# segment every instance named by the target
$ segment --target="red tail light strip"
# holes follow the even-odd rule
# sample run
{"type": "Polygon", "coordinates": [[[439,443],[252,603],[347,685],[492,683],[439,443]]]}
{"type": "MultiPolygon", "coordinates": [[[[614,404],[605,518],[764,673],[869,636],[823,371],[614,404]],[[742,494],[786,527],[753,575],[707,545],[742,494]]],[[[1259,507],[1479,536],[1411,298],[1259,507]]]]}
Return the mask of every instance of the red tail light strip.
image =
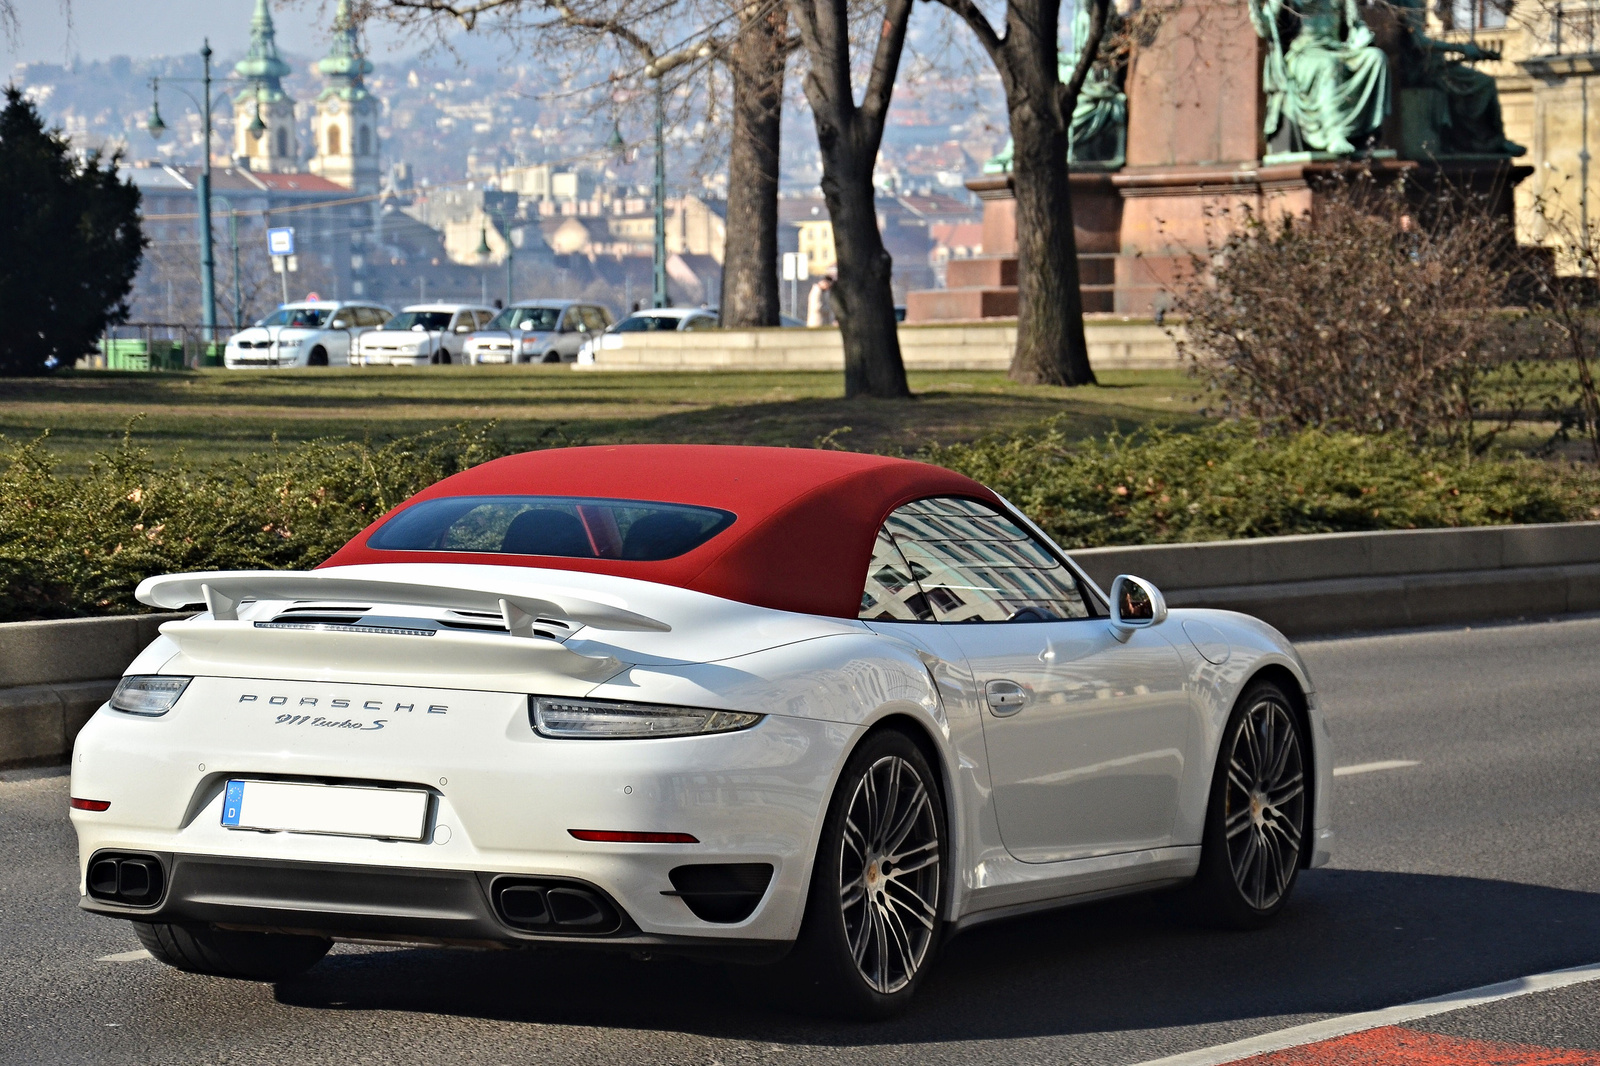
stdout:
{"type": "Polygon", "coordinates": [[[110,801],[84,799],[73,797],[69,800],[71,809],[95,812],[102,812],[109,809],[110,801]]]}
{"type": "Polygon", "coordinates": [[[700,843],[695,836],[685,833],[661,832],[637,832],[590,830],[568,829],[569,834],[579,840],[593,842],[638,843],[661,844],[695,844],[700,843]]]}

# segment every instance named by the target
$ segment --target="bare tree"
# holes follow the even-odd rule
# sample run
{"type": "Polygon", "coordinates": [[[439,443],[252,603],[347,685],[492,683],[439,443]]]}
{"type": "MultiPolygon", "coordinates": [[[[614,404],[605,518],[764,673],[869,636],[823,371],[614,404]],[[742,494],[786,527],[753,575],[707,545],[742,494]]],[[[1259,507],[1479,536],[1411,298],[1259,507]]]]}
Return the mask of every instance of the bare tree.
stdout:
{"type": "Polygon", "coordinates": [[[788,57],[793,48],[782,0],[707,0],[697,5],[644,0],[373,0],[373,13],[404,24],[443,16],[472,31],[487,19],[505,19],[530,11],[545,20],[529,29],[543,33],[561,29],[590,40],[609,39],[640,60],[632,75],[657,80],[686,68],[691,75],[713,62],[724,63],[732,76],[732,131],[721,303],[722,322],[732,328],[778,325],[780,290],[777,275],[777,222],[779,139],[783,85],[788,57]],[[660,43],[670,38],[680,42],[676,48],[660,43]]]}
{"type": "Polygon", "coordinates": [[[844,350],[846,395],[896,398],[910,396],[900,350],[891,284],[892,262],[879,231],[872,178],[906,35],[912,0],[885,0],[860,103],[855,102],[849,0],[787,0],[810,64],[803,83],[815,124],[823,170],[822,190],[831,218],[839,272],[830,294],[841,329],[844,350]]]}
{"type": "Polygon", "coordinates": [[[1068,128],[1083,84],[1098,58],[1110,10],[1110,0],[1091,0],[1089,39],[1074,43],[1080,50],[1070,82],[1060,82],[1057,52],[1061,0],[1007,0],[1003,36],[973,0],[937,0],[958,15],[970,27],[998,70],[1005,93],[1014,149],[1012,176],[1016,200],[1019,303],[1018,338],[1010,375],[1018,381],[1059,385],[1093,384],[1095,380],[1088,358],[1068,170],[1068,128]]]}
{"type": "Polygon", "coordinates": [[[731,0],[738,6],[739,30],[725,50],[726,63],[733,80],[726,232],[720,307],[723,326],[737,328],[778,326],[781,294],[778,276],[778,208],[781,112],[784,78],[791,47],[786,8],[780,2],[752,3],[731,0]]]}

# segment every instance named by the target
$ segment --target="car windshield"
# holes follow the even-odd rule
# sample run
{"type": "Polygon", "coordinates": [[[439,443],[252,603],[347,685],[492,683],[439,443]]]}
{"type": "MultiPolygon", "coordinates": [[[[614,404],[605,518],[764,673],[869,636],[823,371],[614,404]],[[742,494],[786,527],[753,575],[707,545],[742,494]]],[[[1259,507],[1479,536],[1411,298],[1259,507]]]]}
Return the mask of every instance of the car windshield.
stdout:
{"type": "Polygon", "coordinates": [[[671,503],[595,498],[517,495],[447,497],[423,501],[395,515],[368,538],[367,545],[377,550],[475,552],[644,561],[671,559],[698,547],[731,525],[736,516],[724,510],[671,503]]]}
{"type": "Polygon", "coordinates": [[[450,311],[404,311],[391,318],[381,329],[402,331],[417,328],[432,331],[437,331],[447,329],[452,316],[450,311]]]}
{"type": "Polygon", "coordinates": [[[560,308],[544,307],[511,307],[502,310],[486,328],[496,330],[524,329],[534,331],[553,331],[560,316],[560,308]]]}
{"type": "Polygon", "coordinates": [[[634,314],[624,319],[613,327],[615,332],[654,331],[674,331],[679,329],[682,319],[677,316],[634,314]]]}
{"type": "Polygon", "coordinates": [[[280,308],[259,321],[258,326],[285,326],[299,328],[322,328],[326,323],[331,313],[331,309],[323,308],[280,308]]]}

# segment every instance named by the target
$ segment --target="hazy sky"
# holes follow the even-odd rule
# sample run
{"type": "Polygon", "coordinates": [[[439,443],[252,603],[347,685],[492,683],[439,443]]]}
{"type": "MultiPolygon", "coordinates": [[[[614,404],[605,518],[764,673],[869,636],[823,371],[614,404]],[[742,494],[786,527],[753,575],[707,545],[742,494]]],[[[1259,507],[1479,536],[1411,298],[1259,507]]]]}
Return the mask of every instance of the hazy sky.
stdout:
{"type": "MultiPolygon", "coordinates": [[[[14,0],[20,26],[16,41],[0,40],[0,66],[7,68],[18,62],[61,62],[76,55],[86,60],[102,60],[115,55],[143,56],[198,51],[207,35],[214,50],[225,54],[242,50],[248,45],[252,0],[14,0]]],[[[279,48],[290,53],[320,55],[327,42],[335,0],[274,0],[273,9],[279,48]]],[[[380,27],[369,32],[369,47],[375,59],[415,50],[380,27]]]]}

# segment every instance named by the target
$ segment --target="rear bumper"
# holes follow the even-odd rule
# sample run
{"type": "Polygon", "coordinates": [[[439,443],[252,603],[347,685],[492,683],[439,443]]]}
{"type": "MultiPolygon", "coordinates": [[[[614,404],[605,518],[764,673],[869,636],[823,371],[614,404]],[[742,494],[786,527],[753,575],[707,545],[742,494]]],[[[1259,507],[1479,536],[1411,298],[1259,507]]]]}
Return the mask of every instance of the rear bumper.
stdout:
{"type": "Polygon", "coordinates": [[[757,960],[781,957],[790,941],[739,940],[642,932],[616,901],[594,885],[568,879],[554,882],[562,887],[594,895],[616,911],[617,920],[599,933],[560,931],[537,932],[513,926],[496,911],[495,890],[508,876],[479,871],[371,867],[345,864],[170,854],[152,854],[165,871],[161,896],[153,906],[134,907],[83,895],[79,907],[92,913],[135,921],[217,925],[246,930],[465,946],[512,946],[545,943],[629,949],[645,948],[757,960]]]}

